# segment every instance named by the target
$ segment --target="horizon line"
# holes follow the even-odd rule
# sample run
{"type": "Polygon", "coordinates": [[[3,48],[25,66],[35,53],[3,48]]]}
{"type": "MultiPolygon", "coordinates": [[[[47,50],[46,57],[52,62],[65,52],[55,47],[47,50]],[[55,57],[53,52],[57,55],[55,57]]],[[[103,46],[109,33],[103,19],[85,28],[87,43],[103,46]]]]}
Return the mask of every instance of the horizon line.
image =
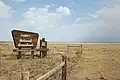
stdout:
{"type": "MultiPolygon", "coordinates": [[[[53,43],[51,42],[58,43],[62,43],[66,42],[67,44],[67,42],[72,43],[120,43],[120,42],[116,41],[100,41],[102,42],[98,41],[47,41],[49,42],[53,43]]],[[[12,42],[14,41],[8,40],[0,40],[0,42],[12,42]]]]}

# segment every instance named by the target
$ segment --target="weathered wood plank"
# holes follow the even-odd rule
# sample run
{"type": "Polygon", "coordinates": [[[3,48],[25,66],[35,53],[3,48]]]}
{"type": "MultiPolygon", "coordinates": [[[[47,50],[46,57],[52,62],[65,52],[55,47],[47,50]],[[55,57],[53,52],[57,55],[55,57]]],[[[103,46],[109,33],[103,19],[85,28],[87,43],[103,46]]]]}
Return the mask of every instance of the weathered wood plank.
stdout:
{"type": "Polygon", "coordinates": [[[35,80],[44,80],[48,79],[51,75],[55,74],[55,72],[62,68],[65,64],[65,62],[62,62],[62,63],[50,71],[39,78],[35,80]]]}

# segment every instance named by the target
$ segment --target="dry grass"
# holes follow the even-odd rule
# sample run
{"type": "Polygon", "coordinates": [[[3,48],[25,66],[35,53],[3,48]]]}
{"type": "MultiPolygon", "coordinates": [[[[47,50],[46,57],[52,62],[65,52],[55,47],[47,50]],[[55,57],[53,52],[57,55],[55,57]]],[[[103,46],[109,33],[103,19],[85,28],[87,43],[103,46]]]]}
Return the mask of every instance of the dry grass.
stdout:
{"type": "MultiPolygon", "coordinates": [[[[12,73],[11,75],[9,74],[13,71],[21,70],[22,71],[28,71],[30,72],[30,76],[31,80],[33,80],[36,78],[37,78],[50,70],[59,64],[61,60],[61,55],[63,55],[63,54],[68,56],[68,80],[84,80],[87,78],[91,80],[106,80],[104,79],[111,80],[119,80],[120,78],[120,71],[119,73],[120,67],[120,44],[118,43],[99,43],[101,44],[95,43],[48,43],[48,48],[49,46],[50,50],[48,53],[48,57],[44,59],[33,59],[35,60],[24,59],[20,60],[20,61],[12,57],[4,58],[4,60],[2,56],[2,62],[1,69],[0,80],[2,80],[6,78],[5,76],[13,76],[12,73]],[[75,51],[76,51],[77,47],[75,48],[70,48],[70,50],[68,54],[67,47],[68,44],[73,45],[78,45],[83,44],[83,55],[81,56],[77,55],[75,51]],[[9,66],[11,67],[8,67],[9,66]]],[[[9,51],[2,51],[3,54],[8,53],[13,54],[13,53],[9,51]]]]}

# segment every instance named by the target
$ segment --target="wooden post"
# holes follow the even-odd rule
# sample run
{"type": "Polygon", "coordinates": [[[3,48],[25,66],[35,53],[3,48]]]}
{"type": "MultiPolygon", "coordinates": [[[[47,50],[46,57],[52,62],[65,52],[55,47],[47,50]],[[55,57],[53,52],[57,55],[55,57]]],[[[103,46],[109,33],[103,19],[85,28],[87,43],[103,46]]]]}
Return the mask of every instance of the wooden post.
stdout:
{"type": "MultiPolygon", "coordinates": [[[[42,48],[45,48],[45,45],[44,46],[43,43],[45,44],[45,39],[46,38],[42,38],[42,44],[42,48]]],[[[43,59],[45,56],[45,51],[43,51],[42,53],[43,57],[42,55],[43,59]]]]}
{"type": "MultiPolygon", "coordinates": [[[[31,59],[34,59],[34,51],[31,51],[31,59]]],[[[33,49],[32,47],[31,49],[33,49]]]]}
{"type": "Polygon", "coordinates": [[[34,59],[34,51],[31,51],[31,58],[34,59]]]}
{"type": "MultiPolygon", "coordinates": [[[[40,48],[43,48],[41,47],[42,45],[42,40],[40,40],[40,48]]],[[[40,59],[42,56],[42,52],[40,50],[40,59]]]]}
{"type": "MultiPolygon", "coordinates": [[[[41,48],[45,48],[44,49],[46,48],[46,43],[45,38],[42,38],[41,43],[41,48]],[[44,46],[43,44],[44,42],[44,46]]],[[[46,51],[42,51],[42,57],[44,58],[46,55],[46,51]]]]}
{"type": "Polygon", "coordinates": [[[81,45],[81,55],[82,53],[82,43],[81,45]]]}
{"type": "MultiPolygon", "coordinates": [[[[47,41],[45,41],[45,48],[47,49],[47,41]]],[[[45,54],[45,58],[47,55],[47,50],[46,50],[44,54],[45,54]]]]}
{"type": "Polygon", "coordinates": [[[2,53],[0,48],[0,75],[2,71],[2,53]]]}
{"type": "MultiPolygon", "coordinates": [[[[21,59],[21,53],[22,52],[18,51],[18,55],[17,58],[20,59],[21,59]]],[[[19,49],[21,49],[20,47],[19,49]]]]}
{"type": "Polygon", "coordinates": [[[67,56],[62,56],[62,61],[66,63],[64,65],[62,68],[62,80],[66,80],[67,76],[67,56]]]}

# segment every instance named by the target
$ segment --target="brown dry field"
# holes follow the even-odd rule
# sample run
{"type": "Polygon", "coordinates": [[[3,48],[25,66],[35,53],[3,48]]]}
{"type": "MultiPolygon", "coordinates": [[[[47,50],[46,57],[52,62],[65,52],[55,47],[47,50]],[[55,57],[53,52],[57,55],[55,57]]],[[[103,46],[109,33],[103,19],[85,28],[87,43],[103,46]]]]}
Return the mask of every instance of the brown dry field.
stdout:
{"type": "MultiPolygon", "coordinates": [[[[58,42],[52,42],[48,43],[48,48],[49,46],[50,50],[47,57],[43,59],[40,59],[36,58],[32,60],[30,59],[26,59],[29,57],[22,56],[22,58],[21,60],[17,60],[15,55],[18,54],[12,52],[13,45],[9,41],[9,45],[7,44],[0,44],[0,52],[1,58],[0,56],[1,61],[0,66],[0,80],[17,80],[15,75],[14,72],[19,71],[29,71],[30,73],[30,80],[34,80],[41,76],[55,67],[61,62],[61,56],[63,55],[67,55],[68,59],[68,73],[67,80],[120,80],[120,43],[66,43],[61,42],[57,43],[58,42]],[[82,44],[83,46],[83,50],[82,54],[79,52],[80,55],[76,54],[76,51],[79,51],[79,47],[70,47],[68,52],[67,47],[68,44],[71,45],[78,45],[82,44]]],[[[58,74],[53,75],[59,77],[58,79],[56,79],[54,76],[53,79],[51,80],[56,80],[60,80],[60,79],[60,75],[58,74]]],[[[36,54],[38,53],[40,52],[36,52],[36,54]]],[[[30,53],[26,53],[24,54],[28,54],[30,53]]]]}

